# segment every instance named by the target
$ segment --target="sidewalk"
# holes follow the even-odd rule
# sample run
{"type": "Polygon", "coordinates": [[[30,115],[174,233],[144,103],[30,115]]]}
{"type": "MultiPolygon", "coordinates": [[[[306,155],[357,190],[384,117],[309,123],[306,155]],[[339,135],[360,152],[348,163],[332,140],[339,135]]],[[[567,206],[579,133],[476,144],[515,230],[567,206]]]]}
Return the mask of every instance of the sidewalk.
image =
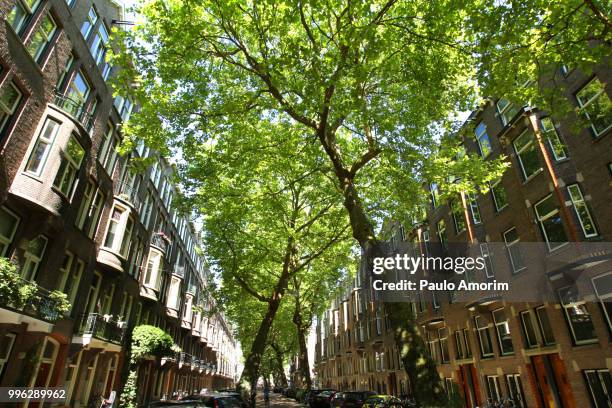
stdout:
{"type": "MultiPolygon", "coordinates": [[[[287,398],[280,394],[270,393],[270,403],[269,408],[301,408],[305,407],[305,405],[298,403],[295,399],[287,398]]],[[[263,397],[263,393],[258,393],[256,402],[257,408],[266,408],[263,397]]]]}

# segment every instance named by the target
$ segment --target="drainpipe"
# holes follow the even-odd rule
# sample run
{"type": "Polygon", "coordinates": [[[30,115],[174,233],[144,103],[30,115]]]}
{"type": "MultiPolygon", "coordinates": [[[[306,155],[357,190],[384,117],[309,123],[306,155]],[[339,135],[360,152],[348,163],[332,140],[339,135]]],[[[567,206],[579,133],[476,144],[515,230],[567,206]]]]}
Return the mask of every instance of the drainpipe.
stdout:
{"type": "Polygon", "coordinates": [[[556,174],[554,170],[550,156],[544,144],[539,122],[539,121],[535,112],[531,111],[528,116],[535,134],[537,142],[544,159],[547,171],[552,182],[553,183],[554,191],[560,205],[560,211],[567,224],[570,235],[570,240],[573,242],[579,242],[577,230],[576,226],[565,204],[565,200],[561,191],[556,174]]]}
{"type": "Polygon", "coordinates": [[[474,242],[474,234],[473,230],[472,221],[468,208],[468,204],[465,192],[461,192],[460,195],[465,219],[466,219],[467,232],[468,236],[468,242],[471,244],[475,243],[474,242]]]}

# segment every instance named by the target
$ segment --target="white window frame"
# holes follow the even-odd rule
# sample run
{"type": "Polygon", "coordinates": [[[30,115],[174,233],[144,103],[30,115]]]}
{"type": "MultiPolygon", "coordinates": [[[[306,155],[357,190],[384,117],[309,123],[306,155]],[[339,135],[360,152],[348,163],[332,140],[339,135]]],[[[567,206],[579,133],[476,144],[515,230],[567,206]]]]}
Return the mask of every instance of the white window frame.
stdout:
{"type": "Polygon", "coordinates": [[[16,334],[11,332],[8,332],[3,335],[4,338],[9,338],[9,344],[7,348],[6,354],[4,357],[0,355],[0,376],[2,376],[6,365],[9,361],[11,356],[12,350],[14,346],[16,338],[16,334]]]}
{"type": "Polygon", "coordinates": [[[571,202],[581,226],[583,233],[586,238],[590,238],[595,237],[599,235],[598,231],[588,206],[580,188],[579,184],[575,183],[567,186],[567,190],[570,197],[571,202]],[[593,227],[594,231],[590,233],[586,231],[585,225],[585,221],[588,221],[593,227]],[[579,207],[583,209],[584,213],[581,215],[579,207]]]}
{"type": "Polygon", "coordinates": [[[548,251],[553,251],[564,246],[568,244],[568,242],[555,242],[556,246],[552,246],[553,243],[549,241],[548,233],[545,227],[545,222],[554,217],[558,216],[561,221],[561,226],[565,234],[565,229],[563,225],[563,220],[561,216],[560,211],[558,207],[554,201],[555,200],[552,194],[549,195],[540,200],[533,206],[537,221],[541,230],[547,245],[548,251]],[[539,206],[548,200],[553,200],[554,209],[545,214],[541,214],[538,210],[538,206],[539,206]]]}
{"type": "Polygon", "coordinates": [[[499,402],[502,396],[501,391],[499,380],[499,375],[485,375],[485,379],[487,386],[487,397],[493,401],[491,402],[499,402]],[[495,395],[492,395],[494,391],[495,395]]]}
{"type": "Polygon", "coordinates": [[[516,405],[516,408],[525,408],[526,406],[524,392],[522,385],[522,382],[520,378],[520,374],[507,374],[506,378],[509,394],[510,399],[512,399],[516,405]],[[515,386],[511,386],[512,383],[515,386]]]}
{"type": "Polygon", "coordinates": [[[41,176],[46,166],[47,161],[58,133],[61,127],[61,123],[53,118],[47,117],[31,150],[25,168],[26,173],[31,174],[37,177],[41,176]],[[30,168],[34,159],[34,153],[38,150],[38,146],[43,143],[45,144],[40,160],[36,168],[30,168]],[[49,135],[46,137],[48,126],[55,126],[50,131],[49,135]]]}
{"type": "Polygon", "coordinates": [[[180,307],[181,279],[177,277],[173,276],[171,280],[170,284],[168,288],[168,294],[166,303],[167,307],[178,311],[180,307]]]}
{"type": "MultiPolygon", "coordinates": [[[[522,176],[524,181],[527,181],[534,177],[542,171],[541,163],[539,168],[528,174],[524,166],[523,159],[521,155],[531,149],[535,152],[536,157],[538,156],[537,152],[537,148],[535,144],[535,137],[532,131],[527,129],[514,139],[512,143],[515,154],[520,167],[522,176]],[[528,138],[530,140],[526,143],[519,147],[516,143],[524,138],[528,138]]],[[[539,162],[539,156],[538,159],[539,162]]]]}
{"type": "Polygon", "coordinates": [[[20,34],[25,25],[28,21],[31,16],[36,12],[42,1],[40,0],[34,2],[30,8],[26,1],[22,0],[17,0],[15,5],[9,14],[9,16],[14,12],[17,7],[20,7],[23,12],[23,15],[20,21],[14,26],[9,21],[9,24],[14,30],[17,34],[20,34]]]}
{"type": "Polygon", "coordinates": [[[607,132],[612,127],[612,123],[608,124],[606,128],[601,131],[597,131],[597,130],[593,125],[590,118],[589,114],[587,110],[589,105],[595,101],[600,97],[608,97],[607,93],[606,93],[604,84],[596,77],[585,84],[576,94],[576,98],[579,105],[583,113],[589,121],[589,126],[596,138],[607,132]],[[600,91],[588,100],[584,100],[580,97],[580,93],[588,87],[594,82],[598,82],[602,85],[600,91]]]}
{"type": "Polygon", "coordinates": [[[85,39],[87,41],[93,29],[97,23],[99,19],[99,15],[97,11],[93,5],[92,5],[87,14],[86,19],[79,30],[85,39]],[[86,32],[82,32],[87,24],[88,26],[86,32]]]}
{"type": "Polygon", "coordinates": [[[571,287],[567,286],[558,290],[560,301],[561,306],[563,310],[565,317],[569,327],[573,343],[577,345],[590,344],[598,342],[597,334],[595,333],[594,337],[589,339],[585,339],[581,340],[577,339],[576,334],[568,308],[569,309],[580,310],[581,312],[576,314],[585,314],[585,313],[591,317],[590,321],[594,329],[595,325],[593,320],[592,315],[586,308],[586,303],[584,299],[576,301],[572,301],[568,303],[564,303],[563,296],[561,295],[562,291],[569,289],[571,290],[571,287]]]}
{"type": "Polygon", "coordinates": [[[475,329],[477,333],[479,341],[479,345],[481,353],[481,357],[485,358],[494,356],[493,344],[491,340],[491,336],[489,330],[489,324],[486,323],[482,317],[483,316],[476,315],[474,318],[475,325],[475,329]],[[487,343],[490,348],[490,352],[485,353],[484,344],[485,338],[487,341],[487,343]],[[479,322],[482,318],[484,324],[483,326],[479,325],[479,322]]]}
{"type": "Polygon", "coordinates": [[[150,247],[149,254],[147,260],[146,266],[146,270],[143,283],[147,287],[158,291],[158,278],[161,274],[161,270],[163,255],[159,250],[150,247]],[[150,277],[147,280],[147,274],[150,277]],[[150,265],[151,260],[154,262],[150,265]]]}
{"type": "MultiPolygon", "coordinates": [[[[511,264],[513,273],[517,273],[527,268],[526,267],[525,263],[518,269],[515,263],[515,260],[512,254],[511,248],[516,245],[520,244],[520,237],[516,228],[517,227],[512,227],[504,232],[503,235],[507,251],[511,264]],[[507,234],[514,230],[516,233],[516,239],[508,242],[507,234]]],[[[523,258],[519,246],[519,255],[521,259],[521,262],[525,262],[523,258]]]]}
{"type": "Polygon", "coordinates": [[[76,186],[76,181],[78,178],[80,169],[86,154],[85,150],[78,139],[74,134],[70,134],[66,148],[61,150],[60,155],[60,163],[66,162],[66,164],[61,175],[59,171],[63,169],[61,163],[53,183],[56,190],[66,197],[70,199],[72,196],[76,186]],[[69,151],[69,145],[74,142],[80,149],[82,154],[80,159],[72,157],[69,151]],[[65,185],[68,186],[66,192],[61,187],[65,185]]]}
{"type": "Polygon", "coordinates": [[[519,110],[515,105],[507,99],[502,97],[496,103],[497,111],[503,126],[505,126],[512,121],[513,118],[518,114],[519,110]],[[502,102],[506,101],[505,105],[502,106],[502,102]],[[514,110],[514,113],[511,112],[514,110]],[[508,115],[511,113],[509,117],[508,115]]]}
{"type": "Polygon", "coordinates": [[[494,270],[493,269],[493,263],[491,260],[491,255],[489,250],[488,243],[480,243],[479,246],[480,251],[481,255],[485,261],[485,276],[488,278],[494,278],[495,274],[494,270]]]}
{"type": "Polygon", "coordinates": [[[490,183],[490,190],[493,200],[496,211],[497,212],[499,212],[508,206],[508,198],[504,187],[501,182],[501,178],[494,183],[490,183]],[[495,192],[495,190],[499,185],[502,190],[505,198],[505,202],[503,206],[500,206],[500,202],[499,204],[495,192]]]}
{"type": "Polygon", "coordinates": [[[5,236],[0,234],[0,242],[4,247],[0,253],[0,257],[4,257],[14,238],[17,229],[20,223],[21,219],[18,215],[4,206],[0,207],[0,211],[5,212],[8,216],[13,218],[14,224],[10,232],[9,236],[5,236]]]}
{"type": "Polygon", "coordinates": [[[109,214],[109,219],[107,225],[104,241],[102,247],[112,251],[124,257],[126,257],[129,252],[129,245],[125,246],[124,239],[130,239],[134,223],[131,214],[130,208],[119,203],[115,202],[109,214]],[[108,243],[108,236],[110,229],[112,223],[116,224],[116,228],[112,242],[108,243]],[[116,220],[112,217],[116,209],[121,212],[118,220],[116,220]],[[131,224],[131,228],[127,227],[131,224]]]}
{"type": "Polygon", "coordinates": [[[568,155],[565,146],[562,142],[557,128],[554,123],[550,117],[540,118],[541,129],[544,136],[552,154],[554,160],[558,162],[568,158],[568,155]]]}
{"type": "Polygon", "coordinates": [[[474,128],[475,136],[478,145],[480,154],[483,158],[487,158],[492,152],[492,147],[490,138],[488,134],[486,125],[483,120],[474,128]],[[487,149],[486,153],[483,148],[483,144],[482,140],[486,138],[487,149]]]}
{"type": "Polygon", "coordinates": [[[492,315],[498,340],[498,344],[501,354],[505,356],[514,354],[514,345],[512,341],[511,330],[510,331],[509,319],[504,308],[503,307],[492,311],[492,315]],[[510,337],[511,344],[512,350],[508,351],[504,349],[504,346],[502,340],[502,330],[505,330],[505,335],[510,337]],[[502,321],[497,321],[500,316],[496,316],[500,310],[502,314],[503,312],[503,316],[506,319],[502,321]]]}
{"type": "Polygon", "coordinates": [[[94,198],[96,191],[96,186],[94,180],[88,180],[86,185],[78,212],[75,220],[75,224],[78,229],[82,230],[88,217],[89,210],[94,198]]]}
{"type": "Polygon", "coordinates": [[[23,94],[19,88],[13,81],[7,83],[0,93],[0,133],[4,128],[4,127],[11,117],[16,111],[22,100],[23,94]],[[9,106],[4,103],[2,99],[3,99],[4,93],[9,87],[15,91],[18,97],[13,101],[12,106],[9,106]]]}
{"type": "Polygon", "coordinates": [[[22,276],[25,280],[30,281],[35,281],[36,276],[41,262],[44,257],[45,253],[48,243],[48,239],[43,235],[38,235],[37,237],[28,242],[23,254],[24,262],[22,268],[22,276]],[[40,255],[34,254],[29,251],[30,243],[39,239],[43,239],[43,244],[42,249],[40,255]],[[33,265],[33,269],[29,271],[30,276],[25,275],[31,264],[33,265]]]}
{"type": "Polygon", "coordinates": [[[609,315],[604,303],[608,302],[612,302],[612,292],[607,293],[603,293],[597,288],[596,280],[605,278],[610,279],[612,276],[612,272],[608,272],[599,275],[591,279],[595,294],[596,295],[601,307],[602,313],[604,315],[608,328],[609,332],[612,333],[612,316],[609,315]]]}
{"type": "Polygon", "coordinates": [[[47,50],[59,28],[57,23],[55,19],[51,14],[52,13],[47,13],[42,19],[34,31],[30,36],[30,42],[26,48],[34,60],[38,63],[40,58],[46,50],[47,50]],[[34,45],[34,40],[36,40],[38,35],[40,35],[42,41],[39,44],[35,51],[29,48],[34,45]],[[43,31],[46,27],[47,21],[53,24],[52,29],[48,32],[43,31]]]}
{"type": "Polygon", "coordinates": [[[612,398],[612,389],[606,389],[606,381],[602,377],[602,373],[606,373],[610,376],[610,370],[606,368],[601,369],[589,369],[583,371],[585,379],[589,393],[590,398],[596,408],[607,408],[611,405],[603,406],[599,406],[595,398],[594,393],[591,382],[589,380],[588,374],[596,374],[599,381],[599,383],[608,399],[612,398]]]}

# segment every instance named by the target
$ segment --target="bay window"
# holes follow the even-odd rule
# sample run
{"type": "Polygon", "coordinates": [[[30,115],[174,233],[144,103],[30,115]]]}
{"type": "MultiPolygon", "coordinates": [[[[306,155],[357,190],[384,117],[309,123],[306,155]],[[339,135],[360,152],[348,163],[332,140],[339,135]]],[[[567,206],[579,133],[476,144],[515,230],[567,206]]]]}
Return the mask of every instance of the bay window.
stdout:
{"type": "Polygon", "coordinates": [[[158,290],[158,285],[161,278],[162,258],[162,253],[156,249],[150,248],[149,255],[147,260],[146,269],[144,280],[144,285],[148,287],[153,289],[158,290]]]}
{"type": "Polygon", "coordinates": [[[37,176],[41,175],[51,149],[60,127],[60,123],[48,117],[45,122],[30,155],[30,157],[26,166],[26,171],[37,176]]]}
{"type": "Polygon", "coordinates": [[[192,296],[188,294],[185,299],[183,310],[183,320],[190,322],[192,321],[192,314],[193,296],[192,296]]]}
{"type": "Polygon", "coordinates": [[[172,276],[168,292],[167,303],[167,307],[175,310],[179,310],[180,304],[180,288],[181,280],[177,277],[172,276]]]}
{"type": "Polygon", "coordinates": [[[133,220],[130,216],[130,212],[128,208],[116,203],[115,204],[111,212],[111,216],[108,224],[106,238],[104,244],[105,247],[119,254],[124,257],[127,257],[133,225],[133,220]]]}
{"type": "Polygon", "coordinates": [[[5,126],[17,110],[22,98],[22,93],[19,89],[13,82],[8,82],[3,88],[0,92],[0,134],[1,134],[5,126]]]}
{"type": "Polygon", "coordinates": [[[566,244],[567,240],[560,213],[552,194],[535,204],[534,207],[538,223],[550,252],[566,244]]]}
{"type": "Polygon", "coordinates": [[[70,136],[66,149],[61,152],[61,161],[60,166],[53,184],[64,196],[69,197],[71,196],[74,188],[78,173],[85,155],[85,151],[77,139],[74,134],[70,136]]]}

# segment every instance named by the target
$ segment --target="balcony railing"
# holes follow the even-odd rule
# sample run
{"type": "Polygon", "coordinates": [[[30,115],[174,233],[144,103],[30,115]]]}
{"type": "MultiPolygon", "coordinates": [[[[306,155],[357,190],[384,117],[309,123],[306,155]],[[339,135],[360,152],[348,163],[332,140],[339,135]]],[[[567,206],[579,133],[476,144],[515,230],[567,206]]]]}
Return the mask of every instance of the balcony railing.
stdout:
{"type": "Polygon", "coordinates": [[[60,302],[61,301],[51,296],[51,292],[31,282],[22,279],[23,284],[32,285],[36,286],[36,289],[32,296],[20,305],[10,304],[4,304],[0,302],[0,307],[4,307],[47,322],[56,322],[62,315],[59,310],[60,302]]]}
{"type": "Polygon", "coordinates": [[[82,335],[90,335],[99,339],[104,340],[118,344],[122,344],[126,329],[119,326],[118,322],[111,319],[105,319],[102,315],[96,313],[92,313],[83,316],[84,320],[83,330],[82,335]]]}
{"type": "Polygon", "coordinates": [[[151,237],[151,244],[155,246],[161,250],[165,253],[166,252],[170,242],[165,234],[161,232],[155,232],[151,237]]]}
{"type": "Polygon", "coordinates": [[[114,182],[114,195],[119,198],[131,203],[134,208],[139,209],[141,201],[137,190],[131,184],[123,182],[114,182]]]}
{"type": "Polygon", "coordinates": [[[88,132],[91,130],[94,120],[93,115],[85,110],[82,101],[78,101],[56,92],[54,100],[54,104],[61,108],[75,118],[88,132]]]}

